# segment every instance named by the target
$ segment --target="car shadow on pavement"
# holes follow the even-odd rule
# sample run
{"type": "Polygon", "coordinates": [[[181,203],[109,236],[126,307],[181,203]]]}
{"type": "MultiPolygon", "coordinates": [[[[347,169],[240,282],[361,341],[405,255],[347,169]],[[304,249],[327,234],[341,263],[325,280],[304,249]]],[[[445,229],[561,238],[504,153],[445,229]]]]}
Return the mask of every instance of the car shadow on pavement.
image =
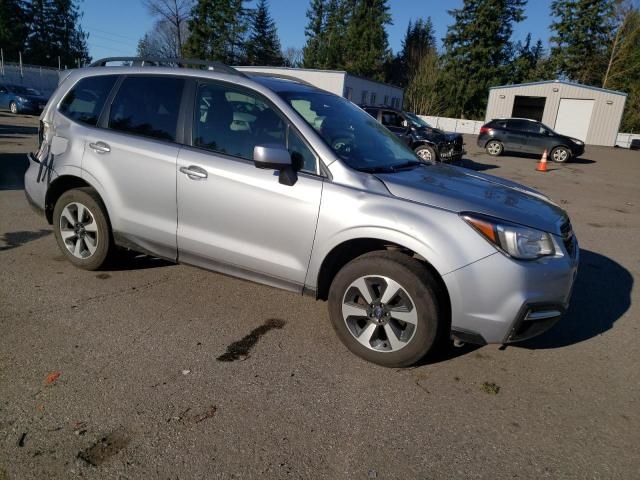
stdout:
{"type": "Polygon", "coordinates": [[[586,250],[581,250],[580,266],[569,308],[565,316],[551,329],[541,336],[512,346],[531,349],[543,349],[560,348],[587,340],[610,330],[615,322],[628,310],[631,304],[631,296],[634,280],[632,274],[620,264],[605,256],[586,250]]]}
{"type": "Polygon", "coordinates": [[[139,270],[172,266],[176,264],[167,260],[140,253],[130,250],[120,250],[103,270],[106,271],[116,271],[139,270]]]}
{"type": "Polygon", "coordinates": [[[28,167],[28,162],[26,153],[2,153],[0,156],[0,190],[19,190],[24,188],[24,175],[28,167]]]}
{"type": "Polygon", "coordinates": [[[37,231],[24,231],[8,232],[0,235],[0,242],[4,242],[4,245],[0,245],[0,252],[19,247],[25,244],[51,234],[51,230],[42,229],[37,231]]]}
{"type": "MultiPolygon", "coordinates": [[[[592,164],[597,162],[587,158],[579,157],[577,158],[573,158],[564,163],[557,163],[549,158],[548,160],[548,164],[557,166],[575,164],[592,164]]],[[[540,160],[542,155],[529,153],[513,151],[505,151],[503,156],[526,158],[540,160]]]]}
{"type": "Polygon", "coordinates": [[[459,166],[476,171],[482,171],[496,169],[500,168],[500,165],[490,164],[484,164],[468,158],[464,158],[459,164],[459,166]]]}

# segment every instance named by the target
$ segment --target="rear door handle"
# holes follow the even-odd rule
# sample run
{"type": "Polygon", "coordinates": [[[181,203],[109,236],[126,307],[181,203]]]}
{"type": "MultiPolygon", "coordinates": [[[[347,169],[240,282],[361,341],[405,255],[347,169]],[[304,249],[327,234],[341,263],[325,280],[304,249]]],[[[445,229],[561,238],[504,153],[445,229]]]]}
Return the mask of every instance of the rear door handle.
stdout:
{"type": "Polygon", "coordinates": [[[199,180],[206,179],[208,176],[207,172],[203,168],[193,165],[188,166],[190,167],[180,167],[179,171],[184,174],[188,176],[191,180],[199,180]]]}
{"type": "Polygon", "coordinates": [[[102,154],[111,152],[110,151],[110,146],[107,144],[103,142],[99,141],[100,142],[91,143],[90,142],[89,147],[97,153],[102,154]]]}

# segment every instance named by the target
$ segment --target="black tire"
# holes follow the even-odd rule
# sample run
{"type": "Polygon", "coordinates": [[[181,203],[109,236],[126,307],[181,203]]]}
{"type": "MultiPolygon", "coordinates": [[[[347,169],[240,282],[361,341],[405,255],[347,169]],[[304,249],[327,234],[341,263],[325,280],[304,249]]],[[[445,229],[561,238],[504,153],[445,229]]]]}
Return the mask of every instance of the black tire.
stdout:
{"type": "Polygon", "coordinates": [[[18,106],[17,105],[15,101],[11,101],[9,106],[11,113],[15,114],[19,114],[18,106]]]}
{"type": "Polygon", "coordinates": [[[550,159],[557,163],[564,163],[571,159],[571,152],[568,148],[561,146],[553,148],[550,154],[550,159]]]}
{"type": "Polygon", "coordinates": [[[504,152],[504,148],[502,143],[500,141],[496,140],[491,140],[485,145],[485,149],[488,154],[492,156],[500,156],[504,152]]]}
{"type": "MultiPolygon", "coordinates": [[[[368,361],[387,367],[405,367],[414,364],[430,352],[439,342],[444,335],[448,321],[441,316],[442,312],[439,302],[439,287],[429,270],[417,260],[403,253],[390,251],[376,251],[357,257],[342,268],[333,280],[329,294],[328,305],[331,322],[340,340],[355,354],[368,361]],[[342,313],[343,300],[352,287],[352,283],[364,276],[384,276],[397,282],[409,295],[417,312],[416,330],[403,347],[395,351],[381,351],[370,348],[359,342],[351,332],[342,313]]],[[[366,318],[361,320],[370,323],[366,318]]]]}
{"type": "Polygon", "coordinates": [[[435,149],[428,145],[420,145],[413,150],[419,156],[420,160],[426,163],[435,163],[439,161],[438,155],[435,149]]]}
{"type": "MultiPolygon", "coordinates": [[[[95,190],[89,187],[84,187],[67,191],[59,198],[54,207],[53,220],[54,234],[59,247],[68,260],[77,267],[87,270],[96,270],[101,268],[111,259],[114,249],[114,244],[111,230],[104,204],[95,190]],[[95,251],[90,254],[87,241],[83,240],[84,248],[83,252],[87,254],[86,258],[80,258],[70,251],[62,236],[61,229],[62,223],[68,223],[67,218],[61,219],[65,207],[75,204],[81,204],[89,211],[92,221],[86,222],[88,230],[88,225],[95,225],[96,232],[95,251]]],[[[77,234],[68,241],[76,243],[78,234],[77,234]]],[[[83,236],[89,234],[80,232],[83,236]]]]}

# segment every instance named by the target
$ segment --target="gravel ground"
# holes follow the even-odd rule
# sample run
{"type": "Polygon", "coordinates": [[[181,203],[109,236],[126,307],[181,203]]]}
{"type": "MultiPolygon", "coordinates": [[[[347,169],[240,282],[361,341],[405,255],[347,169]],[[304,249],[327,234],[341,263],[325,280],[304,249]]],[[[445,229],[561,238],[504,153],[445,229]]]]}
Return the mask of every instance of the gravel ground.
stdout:
{"type": "Polygon", "coordinates": [[[188,267],[132,255],[115,270],[91,273],[73,268],[59,252],[49,226],[29,209],[22,190],[23,154],[34,147],[37,118],[0,113],[0,420],[0,480],[71,478],[220,478],[438,479],[461,478],[640,478],[639,290],[633,286],[640,269],[640,152],[589,146],[583,158],[565,165],[551,164],[548,174],[535,172],[536,158],[490,157],[475,147],[475,137],[466,137],[468,153],[464,166],[525,183],[549,195],[569,211],[582,248],[581,266],[570,311],[564,321],[542,337],[517,346],[450,349],[416,367],[402,370],[384,369],[357,359],[341,345],[330,327],[325,303],[188,267]]]}

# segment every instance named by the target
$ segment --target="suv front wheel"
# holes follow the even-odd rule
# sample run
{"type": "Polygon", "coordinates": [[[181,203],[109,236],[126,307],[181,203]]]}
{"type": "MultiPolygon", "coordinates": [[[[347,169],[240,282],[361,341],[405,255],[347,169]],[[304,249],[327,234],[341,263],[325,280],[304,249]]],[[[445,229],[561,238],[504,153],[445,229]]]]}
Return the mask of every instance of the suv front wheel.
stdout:
{"type": "Polygon", "coordinates": [[[402,367],[412,365],[426,355],[436,343],[441,325],[436,283],[428,269],[417,260],[399,252],[381,251],[363,255],[355,259],[342,268],[333,281],[329,295],[329,312],[333,326],[342,342],[354,353],[367,360],[386,367],[402,367]]]}
{"type": "Polygon", "coordinates": [[[414,150],[417,155],[423,162],[432,164],[438,162],[438,156],[435,149],[428,145],[421,145],[414,150]]]}
{"type": "Polygon", "coordinates": [[[55,238],[62,252],[73,265],[86,270],[97,270],[105,264],[110,256],[113,244],[110,228],[106,214],[106,210],[98,194],[91,188],[80,188],[66,191],[55,204],[53,217],[55,238]]]}

